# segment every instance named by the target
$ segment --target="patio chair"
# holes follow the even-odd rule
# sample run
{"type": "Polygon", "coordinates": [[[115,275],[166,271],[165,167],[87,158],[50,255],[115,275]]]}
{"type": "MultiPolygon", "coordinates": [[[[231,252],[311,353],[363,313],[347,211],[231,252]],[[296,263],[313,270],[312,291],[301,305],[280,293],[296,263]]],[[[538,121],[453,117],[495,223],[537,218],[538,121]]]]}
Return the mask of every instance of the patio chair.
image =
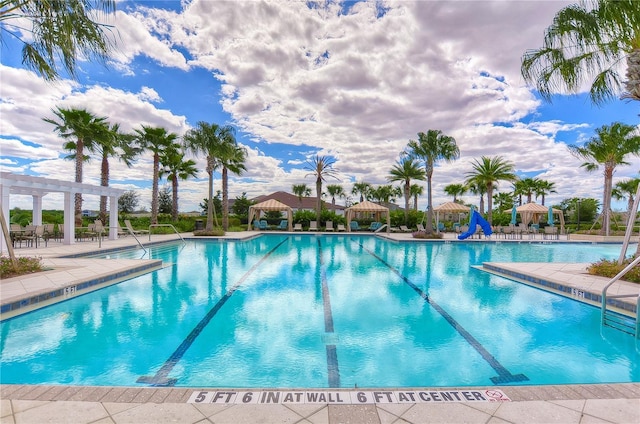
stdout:
{"type": "Polygon", "coordinates": [[[281,230],[286,231],[288,228],[288,220],[281,220],[278,226],[277,227],[278,230],[281,230]]]}
{"type": "Polygon", "coordinates": [[[149,234],[149,231],[147,230],[134,230],[129,220],[124,220],[125,226],[129,232],[130,234],[135,235],[149,234]]]}
{"type": "Polygon", "coordinates": [[[294,226],[293,230],[296,231],[301,231],[303,230],[302,225],[301,223],[295,223],[294,226]]]}
{"type": "Polygon", "coordinates": [[[360,229],[359,225],[357,221],[351,221],[350,223],[350,227],[351,231],[359,231],[360,229]]]}
{"type": "Polygon", "coordinates": [[[344,225],[345,224],[338,224],[337,227],[337,231],[339,232],[343,231],[342,232],[346,231],[346,229],[344,225]]]}
{"type": "Polygon", "coordinates": [[[30,241],[32,246],[38,247],[38,240],[43,239],[45,242],[45,246],[47,246],[48,239],[45,235],[44,230],[44,225],[39,225],[37,226],[33,226],[34,228],[32,232],[23,236],[22,240],[24,240],[28,243],[30,241]]]}
{"type": "Polygon", "coordinates": [[[310,221],[309,231],[318,231],[318,228],[317,221],[310,221]]]}

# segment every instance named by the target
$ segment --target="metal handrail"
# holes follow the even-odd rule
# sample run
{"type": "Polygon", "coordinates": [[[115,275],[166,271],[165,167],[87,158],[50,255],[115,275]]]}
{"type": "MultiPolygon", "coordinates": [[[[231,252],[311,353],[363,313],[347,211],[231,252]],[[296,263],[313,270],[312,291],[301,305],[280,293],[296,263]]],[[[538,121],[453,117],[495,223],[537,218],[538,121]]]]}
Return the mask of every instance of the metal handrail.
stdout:
{"type": "Polygon", "coordinates": [[[151,228],[154,227],[158,227],[167,226],[171,227],[174,231],[179,237],[182,241],[184,243],[186,243],[180,234],[175,227],[171,224],[151,224],[149,227],[149,241],[151,241],[151,228]]]}
{"type": "Polygon", "coordinates": [[[147,252],[146,248],[145,248],[132,230],[129,230],[129,232],[134,238],[142,249],[147,253],[147,252]]]}
{"type": "MultiPolygon", "coordinates": [[[[607,292],[610,286],[621,278],[625,275],[632,269],[640,263],[640,256],[638,256],[629,264],[615,276],[611,279],[607,285],[603,288],[602,292],[602,296],[601,319],[603,326],[605,323],[605,319],[607,298],[607,292]]],[[[636,304],[636,338],[640,338],[640,327],[639,306],[640,305],[636,304]]],[[[640,295],[632,294],[626,295],[619,295],[609,296],[609,298],[618,298],[638,296],[638,300],[640,301],[640,295]]]]}

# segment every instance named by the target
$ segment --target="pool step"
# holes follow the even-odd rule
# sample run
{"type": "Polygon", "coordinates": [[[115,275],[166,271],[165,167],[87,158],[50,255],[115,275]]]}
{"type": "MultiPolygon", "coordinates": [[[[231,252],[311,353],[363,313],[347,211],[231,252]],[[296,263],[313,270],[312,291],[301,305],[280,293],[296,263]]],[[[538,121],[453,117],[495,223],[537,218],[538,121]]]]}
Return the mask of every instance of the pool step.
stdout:
{"type": "Polygon", "coordinates": [[[604,315],[602,320],[603,325],[623,332],[631,335],[635,335],[636,329],[636,322],[631,318],[611,311],[607,311],[604,315]]]}

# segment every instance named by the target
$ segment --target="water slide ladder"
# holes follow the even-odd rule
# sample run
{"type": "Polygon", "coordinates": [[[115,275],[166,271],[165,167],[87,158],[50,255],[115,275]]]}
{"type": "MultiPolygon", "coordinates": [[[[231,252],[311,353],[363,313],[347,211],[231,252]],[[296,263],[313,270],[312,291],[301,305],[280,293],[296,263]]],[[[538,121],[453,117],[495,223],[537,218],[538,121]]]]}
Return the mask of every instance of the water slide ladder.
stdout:
{"type": "Polygon", "coordinates": [[[615,276],[610,281],[603,289],[602,294],[601,319],[602,325],[616,329],[635,336],[636,339],[640,339],[640,321],[639,317],[640,307],[640,294],[607,295],[607,291],[611,285],[628,273],[631,269],[640,264],[640,255],[615,276]],[[634,297],[637,296],[635,323],[630,322],[628,318],[607,309],[607,300],[612,299],[630,297],[634,297]]]}

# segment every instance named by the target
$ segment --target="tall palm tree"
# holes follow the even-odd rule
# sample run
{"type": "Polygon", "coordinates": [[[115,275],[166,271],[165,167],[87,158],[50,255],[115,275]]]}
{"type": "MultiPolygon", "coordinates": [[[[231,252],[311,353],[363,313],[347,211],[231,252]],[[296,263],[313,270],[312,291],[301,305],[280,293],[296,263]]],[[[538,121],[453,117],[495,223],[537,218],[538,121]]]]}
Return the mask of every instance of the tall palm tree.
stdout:
{"type": "Polygon", "coordinates": [[[458,202],[458,196],[462,196],[463,195],[468,191],[468,187],[466,185],[462,184],[450,184],[444,187],[444,192],[449,195],[453,197],[453,202],[458,202]]]}
{"type": "Polygon", "coordinates": [[[411,180],[425,181],[426,177],[424,170],[419,165],[417,161],[412,158],[406,157],[394,165],[390,171],[390,176],[386,179],[391,182],[403,182],[403,192],[405,203],[404,214],[405,224],[408,224],[408,220],[409,204],[411,196],[411,180]]]}
{"type": "Polygon", "coordinates": [[[413,209],[418,212],[418,199],[424,192],[424,187],[420,185],[416,184],[412,184],[410,188],[410,193],[414,200],[413,205],[413,209]]]}
{"type": "Polygon", "coordinates": [[[538,179],[537,182],[536,191],[535,189],[536,199],[539,195],[541,198],[541,204],[545,206],[545,194],[556,193],[558,192],[555,189],[555,183],[546,180],[538,179]]]}
{"type": "MultiPolygon", "coordinates": [[[[202,121],[199,121],[196,126],[185,133],[183,139],[185,147],[196,155],[202,154],[206,155],[206,170],[209,180],[207,206],[207,222],[205,227],[205,231],[213,231],[213,218],[215,212],[213,202],[213,177],[214,173],[221,165],[219,158],[224,147],[224,141],[228,133],[233,131],[232,127],[228,126],[221,126],[214,123],[210,124],[202,121]]],[[[216,226],[218,225],[216,217],[216,226]]]]}
{"type": "Polygon", "coordinates": [[[598,170],[600,165],[604,165],[604,189],[602,206],[603,230],[605,236],[609,235],[613,173],[618,165],[627,165],[626,156],[631,155],[640,156],[640,136],[635,126],[615,122],[610,126],[604,125],[596,130],[597,136],[593,137],[583,146],[569,145],[569,151],[577,157],[586,160],[582,165],[589,173],[598,170]]]}
{"type": "Polygon", "coordinates": [[[178,136],[174,133],[169,133],[165,128],[159,127],[153,127],[142,125],[141,129],[136,129],[134,138],[138,148],[142,151],[150,151],[153,155],[153,171],[152,192],[151,215],[151,224],[158,224],[158,211],[159,207],[158,196],[158,189],[160,166],[160,157],[167,149],[177,149],[176,141],[178,136]]]}
{"type": "Polygon", "coordinates": [[[622,200],[627,199],[627,221],[633,212],[633,206],[635,199],[634,198],[640,183],[640,178],[633,178],[617,182],[612,191],[612,196],[618,200],[622,200]]]}
{"type": "Polygon", "coordinates": [[[178,190],[179,180],[187,180],[188,178],[197,176],[197,171],[196,162],[192,160],[185,160],[185,154],[182,150],[182,146],[174,144],[162,152],[160,158],[161,168],[159,172],[160,177],[166,176],[171,183],[172,187],[172,209],[171,211],[172,219],[175,223],[178,219],[179,204],[178,197],[178,190]]]}
{"type": "Polygon", "coordinates": [[[326,180],[327,177],[331,177],[337,179],[336,172],[333,168],[335,161],[334,159],[327,156],[321,156],[317,155],[308,161],[304,169],[312,172],[306,175],[313,175],[316,180],[316,194],[317,198],[316,205],[316,217],[318,222],[320,221],[322,204],[321,200],[322,192],[322,182],[326,180]]]}
{"type": "Polygon", "coordinates": [[[486,188],[487,198],[487,221],[492,224],[493,194],[494,187],[501,181],[515,181],[517,177],[514,171],[514,165],[500,156],[492,157],[488,157],[482,156],[480,160],[475,159],[473,163],[473,170],[467,173],[467,183],[473,183],[486,188]]]}
{"type": "MultiPolygon", "coordinates": [[[[64,149],[73,152],[66,157],[75,161],[75,182],[83,183],[83,162],[89,159],[89,156],[85,154],[85,149],[92,151],[97,139],[103,138],[108,131],[109,127],[106,117],[98,117],[84,109],[66,109],[58,107],[53,112],[60,121],[49,118],[43,118],[43,120],[55,126],[54,131],[58,132],[59,136],[67,141],[62,145],[64,149]]],[[[82,225],[82,197],[81,193],[75,193],[75,225],[82,225]]]]}
{"type": "MultiPolygon", "coordinates": [[[[105,136],[97,139],[94,148],[101,160],[101,186],[108,187],[110,173],[109,158],[114,157],[122,161],[128,167],[132,166],[134,157],[139,153],[132,142],[134,137],[132,134],[121,133],[119,124],[113,124],[105,134],[105,136]]],[[[100,201],[100,211],[99,216],[102,222],[106,222],[107,216],[107,196],[101,196],[100,201]]]]}
{"type": "Polygon", "coordinates": [[[311,195],[311,189],[305,184],[293,184],[292,189],[293,193],[298,197],[300,204],[300,209],[302,209],[302,201],[303,197],[307,197],[311,195]]]}
{"type": "Polygon", "coordinates": [[[229,170],[236,175],[241,175],[246,169],[245,163],[247,155],[247,150],[243,147],[238,145],[234,135],[235,131],[232,127],[228,127],[228,130],[223,133],[223,144],[220,150],[219,158],[222,169],[222,183],[223,209],[222,213],[223,217],[222,221],[223,231],[228,231],[229,223],[228,175],[229,170]]]}
{"type": "Polygon", "coordinates": [[[460,152],[455,139],[442,133],[442,131],[429,129],[426,134],[422,132],[418,132],[418,141],[410,140],[407,147],[408,150],[406,154],[410,157],[414,158],[423,159],[425,166],[425,172],[427,180],[427,198],[428,202],[427,211],[427,220],[425,229],[427,233],[433,232],[432,222],[433,218],[432,179],[434,169],[438,161],[443,160],[446,162],[451,162],[459,158],[460,152]]]}
{"type": "Polygon", "coordinates": [[[345,192],[342,186],[337,184],[330,184],[332,185],[327,185],[327,190],[328,194],[332,197],[332,210],[335,211],[335,200],[336,196],[342,198],[346,196],[345,192]]]}
{"type": "Polygon", "coordinates": [[[23,45],[22,53],[23,63],[26,67],[33,70],[48,81],[60,78],[59,65],[72,77],[76,77],[76,60],[80,57],[101,62],[108,58],[113,48],[106,31],[111,31],[111,27],[94,19],[101,15],[115,15],[117,2],[113,0],[76,0],[54,1],[26,0],[2,0],[0,4],[0,31],[20,41],[23,45]],[[24,25],[25,19],[31,25],[24,25]]]}
{"type": "Polygon", "coordinates": [[[571,92],[576,93],[587,83],[591,84],[590,95],[593,104],[601,104],[614,97],[622,91],[622,78],[618,71],[620,61],[627,60],[627,71],[624,97],[640,101],[640,3],[636,0],[583,0],[578,4],[572,4],[560,10],[554,18],[552,25],[547,28],[543,45],[540,49],[526,51],[522,58],[521,72],[526,82],[534,83],[542,96],[549,101],[554,93],[571,92]]]}
{"type": "Polygon", "coordinates": [[[371,197],[375,200],[381,203],[386,203],[395,202],[395,197],[402,195],[402,189],[389,184],[390,185],[381,185],[372,189],[370,192],[371,197]]]}
{"type": "Polygon", "coordinates": [[[352,190],[352,194],[356,195],[360,194],[360,200],[358,201],[363,202],[367,197],[368,199],[368,195],[372,188],[371,184],[366,182],[358,182],[353,184],[352,190]]]}

